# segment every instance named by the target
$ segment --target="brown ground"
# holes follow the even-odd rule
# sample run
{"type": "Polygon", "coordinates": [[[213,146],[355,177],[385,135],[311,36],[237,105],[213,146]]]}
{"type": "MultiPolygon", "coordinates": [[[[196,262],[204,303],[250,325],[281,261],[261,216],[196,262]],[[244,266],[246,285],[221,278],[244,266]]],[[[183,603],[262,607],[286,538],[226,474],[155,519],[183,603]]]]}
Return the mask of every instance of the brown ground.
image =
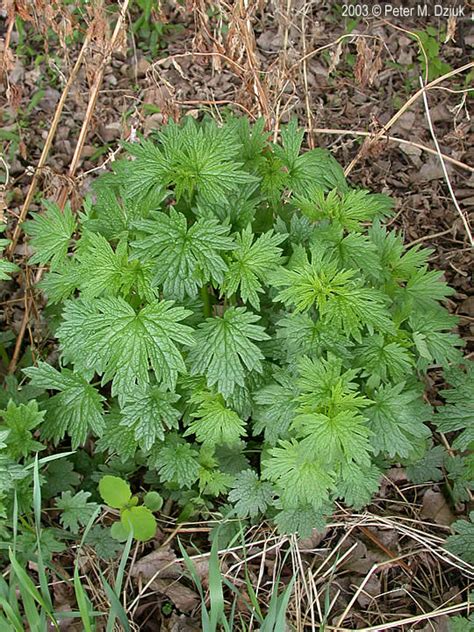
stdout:
{"type": "MultiPolygon", "coordinates": [[[[3,158],[9,168],[4,215],[11,227],[19,215],[64,85],[74,66],[88,25],[92,41],[85,54],[84,64],[72,85],[30,212],[37,210],[39,198],[69,195],[77,209],[95,174],[120,151],[119,142],[138,132],[147,135],[169,117],[199,116],[204,110],[219,118],[228,110],[256,118],[262,115],[273,130],[295,115],[307,130],[307,146],[327,146],[347,169],[352,183],[393,195],[398,208],[393,224],[403,230],[407,243],[422,242],[433,249],[432,264],[444,271],[447,281],[457,290],[449,307],[460,316],[460,330],[468,345],[473,341],[474,303],[471,281],[471,251],[467,229],[451,197],[438,157],[417,146],[434,147],[422,97],[406,108],[409,98],[419,90],[421,43],[412,34],[433,27],[441,44],[440,54],[428,53],[429,80],[435,78],[441,61],[456,70],[469,62],[474,36],[467,20],[449,21],[433,18],[351,20],[341,16],[342,9],[332,2],[288,0],[234,2],[195,0],[180,3],[169,0],[153,11],[150,23],[162,25],[158,50],[151,51],[148,33],[132,31],[142,12],[136,5],[126,17],[90,118],[78,168],[68,172],[94,84],[111,40],[114,4],[94,9],[80,3],[51,5],[23,2],[8,5],[25,26],[28,37],[25,43],[16,25],[3,28],[6,42],[0,76],[6,90],[0,94],[3,158]],[[66,46],[62,41],[73,29],[79,36],[66,46]],[[409,142],[405,143],[374,137],[378,132],[409,142]],[[403,113],[395,124],[383,129],[400,109],[403,113]],[[371,133],[369,143],[358,133],[371,133]],[[46,50],[45,28],[50,32],[46,50]]],[[[292,619],[311,630],[311,615],[336,627],[345,609],[344,627],[409,630],[409,616],[418,616],[416,630],[446,630],[446,616],[424,616],[442,606],[456,609],[466,599],[467,573],[439,551],[437,538],[444,538],[453,517],[437,485],[411,486],[400,469],[389,473],[385,488],[365,518],[342,511],[324,536],[302,544],[273,539],[264,525],[252,532],[251,539],[267,543],[248,546],[247,555],[256,554],[251,571],[260,580],[262,599],[271,585],[273,569],[283,567],[283,578],[297,571],[299,597],[291,602],[292,619]],[[283,553],[291,547],[291,564],[281,565],[283,553]],[[354,545],[354,549],[341,563],[337,560],[354,545]]],[[[466,219],[474,204],[474,167],[468,86],[472,86],[473,68],[444,80],[428,93],[430,116],[442,153],[459,163],[447,162],[448,174],[460,208],[466,219]]],[[[177,583],[174,592],[155,583],[153,595],[138,602],[137,619],[142,630],[190,630],[194,620],[178,618],[193,609],[176,603],[177,583]],[[169,601],[177,608],[166,620],[159,617],[161,603],[169,601]]],[[[24,275],[17,286],[1,289],[5,319],[17,336],[24,318],[24,275]]],[[[24,344],[41,335],[41,318],[35,316],[36,302],[31,302],[24,344]]],[[[21,235],[14,254],[20,262],[28,250],[21,235]]],[[[237,577],[236,557],[226,556],[229,577],[237,577]]],[[[177,578],[161,573],[161,581],[177,578]]],[[[130,601],[139,593],[133,588],[130,601]]]]}

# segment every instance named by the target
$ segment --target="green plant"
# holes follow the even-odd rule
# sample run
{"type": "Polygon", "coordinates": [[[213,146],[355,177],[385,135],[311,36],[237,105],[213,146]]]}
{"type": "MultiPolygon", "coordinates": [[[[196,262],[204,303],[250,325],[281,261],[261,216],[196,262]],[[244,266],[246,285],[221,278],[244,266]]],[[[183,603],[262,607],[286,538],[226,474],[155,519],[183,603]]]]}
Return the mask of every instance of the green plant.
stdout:
{"type": "Polygon", "coordinates": [[[111,529],[112,536],[120,541],[126,541],[131,533],[137,541],[147,541],[155,536],[157,525],[152,512],[160,509],[163,503],[161,496],[156,492],[151,491],[144,495],[144,505],[138,505],[138,496],[132,496],[130,486],[123,479],[110,475],[106,475],[100,480],[99,489],[102,498],[109,506],[120,510],[120,522],[114,523],[111,529]]]}
{"type": "Polygon", "coordinates": [[[164,45],[166,36],[169,32],[181,30],[181,26],[168,23],[159,6],[152,0],[135,0],[132,10],[132,31],[137,40],[137,45],[143,52],[147,56],[153,59],[158,55],[159,51],[164,45]]]}
{"type": "Polygon", "coordinates": [[[446,544],[447,549],[451,552],[465,560],[470,564],[474,564],[474,512],[470,512],[469,520],[459,520],[453,523],[453,527],[455,534],[448,537],[446,544]]]}
{"type": "MultiPolygon", "coordinates": [[[[62,621],[69,619],[79,619],[85,632],[96,630],[96,617],[107,617],[107,630],[112,630],[115,619],[119,619],[126,631],[130,629],[125,612],[118,598],[123,577],[123,568],[130,551],[131,541],[130,537],[124,550],[114,590],[101,574],[101,579],[110,601],[110,612],[105,614],[94,609],[81,580],[77,558],[74,565],[73,582],[64,578],[65,583],[70,583],[78,606],[78,610],[55,610],[53,597],[48,579],[48,558],[44,556],[41,517],[41,495],[40,466],[58,459],[58,455],[40,460],[36,457],[33,463],[27,469],[31,470],[34,482],[33,495],[36,579],[18,558],[16,531],[14,540],[9,550],[9,566],[7,578],[0,574],[0,624],[5,631],[22,632],[26,629],[25,622],[31,631],[51,629],[60,630],[62,621]]],[[[81,547],[98,513],[97,509],[88,518],[86,530],[80,543],[81,547]]],[[[16,526],[18,518],[16,501],[13,519],[16,526]]]]}
{"type": "Polygon", "coordinates": [[[418,59],[421,65],[424,77],[428,71],[427,81],[432,81],[437,78],[448,72],[452,69],[450,65],[443,61],[440,56],[440,41],[444,35],[435,28],[429,25],[424,31],[417,31],[417,39],[423,50],[419,52],[418,59]]]}
{"type": "MultiPolygon", "coordinates": [[[[12,273],[16,272],[18,269],[17,265],[7,260],[0,256],[0,281],[9,279],[12,273]]],[[[11,242],[7,239],[0,238],[0,254],[11,242]]],[[[5,230],[6,226],[1,224],[0,225],[0,236],[5,230]]]]}
{"type": "MultiPolygon", "coordinates": [[[[393,463],[412,464],[431,450],[433,410],[423,399],[423,375],[433,364],[445,367],[461,362],[460,339],[451,331],[457,322],[440,303],[452,293],[436,270],[428,269],[429,251],[415,247],[405,250],[401,237],[383,228],[382,221],[391,213],[392,203],[386,196],[349,188],[339,164],[323,149],[301,152],[303,135],[294,122],[281,130],[281,144],[272,144],[261,120],[251,127],[245,119],[230,119],[221,127],[188,119],[184,125],[170,123],[152,140],[127,145],[131,158],[113,162],[113,172],[97,179],[94,196],[77,217],[50,204],[26,225],[35,252],[33,262],[50,267],[41,285],[51,305],[60,304],[63,316],[56,331],[62,363],[59,370],[43,362],[25,371],[33,386],[43,391],[39,405],[46,414],[39,427],[42,438],[58,443],[69,437],[74,448],[94,436],[96,452],[112,456],[131,475],[144,466],[148,471],[144,482],[181,507],[181,518],[214,510],[226,494],[234,505],[230,512],[242,519],[257,519],[262,513],[275,521],[281,531],[305,533],[322,524],[337,499],[359,509],[371,501],[384,470],[393,463]]],[[[115,507],[134,507],[129,487],[115,507]]],[[[472,443],[469,433],[458,454],[472,443]]]]}

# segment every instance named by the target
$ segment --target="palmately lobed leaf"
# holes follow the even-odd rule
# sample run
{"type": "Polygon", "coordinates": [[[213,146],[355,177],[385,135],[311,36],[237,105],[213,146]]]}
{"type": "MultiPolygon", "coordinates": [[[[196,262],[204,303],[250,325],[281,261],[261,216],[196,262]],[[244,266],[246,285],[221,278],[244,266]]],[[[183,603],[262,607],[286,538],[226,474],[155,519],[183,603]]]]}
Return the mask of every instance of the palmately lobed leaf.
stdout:
{"type": "Polygon", "coordinates": [[[102,384],[112,382],[112,394],[123,400],[128,390],[135,384],[147,384],[150,380],[149,370],[153,370],[157,381],[166,388],[174,389],[179,373],[186,373],[183,356],[177,345],[193,345],[192,328],[180,323],[191,313],[180,306],[174,307],[171,301],[154,301],[137,312],[123,298],[104,298],[93,300],[81,299],[67,302],[64,311],[64,319],[57,333],[64,355],[80,368],[102,375],[102,384]]]}
{"type": "Polygon", "coordinates": [[[73,533],[78,533],[81,527],[85,527],[98,508],[97,504],[88,500],[92,493],[81,490],[74,495],[69,490],[62,493],[60,498],[56,499],[56,506],[61,512],[60,520],[62,525],[73,533]]]}
{"type": "Polygon", "coordinates": [[[31,452],[36,452],[44,449],[44,446],[33,438],[33,433],[41,424],[45,415],[44,411],[40,411],[36,400],[31,401],[27,404],[17,404],[10,399],[5,410],[0,410],[0,419],[2,419],[2,423],[0,423],[0,432],[2,432],[2,440],[5,446],[4,449],[9,456],[15,459],[25,457],[31,452]]]}
{"type": "Polygon", "coordinates": [[[262,361],[264,357],[256,342],[270,339],[262,326],[254,324],[260,320],[259,316],[249,312],[244,307],[232,307],[227,309],[222,317],[210,318],[200,325],[195,334],[195,344],[190,350],[188,357],[193,374],[205,374],[209,388],[216,385],[219,391],[224,397],[232,395],[235,386],[244,386],[246,373],[251,371],[262,372],[262,361]]]}
{"type": "Polygon", "coordinates": [[[226,294],[233,295],[239,290],[243,303],[249,302],[255,309],[260,309],[260,300],[258,294],[263,292],[263,284],[268,284],[269,274],[275,271],[280,262],[282,250],[279,246],[285,239],[285,235],[275,234],[271,231],[261,235],[255,239],[250,227],[249,227],[236,237],[237,246],[232,253],[232,258],[226,276],[224,284],[224,290],[226,294]]]}
{"type": "Polygon", "coordinates": [[[230,502],[235,503],[235,508],[238,516],[243,519],[249,516],[252,518],[265,513],[266,509],[270,506],[273,499],[274,493],[273,487],[270,483],[260,481],[255,471],[248,469],[237,475],[234,480],[233,487],[228,496],[230,502]]]}
{"type": "Polygon", "coordinates": [[[44,214],[35,214],[32,220],[25,222],[25,231],[31,238],[31,243],[35,251],[34,255],[30,259],[30,263],[47,264],[48,262],[53,270],[60,265],[64,263],[71,241],[72,236],[76,228],[76,223],[69,204],[66,205],[63,212],[56,204],[49,202],[44,202],[45,210],[44,214]]]}
{"type": "Polygon", "coordinates": [[[121,424],[128,427],[133,428],[135,438],[139,445],[146,451],[151,449],[156,440],[164,440],[165,432],[174,428],[178,428],[178,422],[182,414],[172,405],[179,400],[179,395],[164,390],[158,386],[142,385],[137,385],[125,395],[121,410],[122,418],[121,424]]]}
{"type": "Polygon", "coordinates": [[[278,447],[272,448],[270,452],[271,458],[263,462],[263,478],[272,481],[276,486],[276,490],[281,497],[284,504],[290,506],[296,503],[303,505],[310,505],[316,509],[321,508],[329,498],[329,493],[334,487],[334,475],[314,453],[310,454],[305,446],[294,439],[290,441],[281,441],[278,447]]]}
{"type": "Polygon", "coordinates": [[[136,257],[152,263],[155,285],[162,286],[165,296],[182,299],[186,296],[196,296],[198,288],[210,281],[217,285],[223,282],[227,266],[221,253],[231,250],[235,245],[233,239],[228,236],[230,227],[219,223],[216,218],[207,218],[199,219],[189,227],[186,217],[172,209],[169,214],[157,213],[151,218],[136,223],[136,229],[148,235],[132,243],[136,257]]]}
{"type": "Polygon", "coordinates": [[[43,436],[58,443],[67,433],[71,438],[73,448],[84,444],[90,432],[100,437],[104,428],[103,409],[103,403],[106,399],[80,373],[65,369],[60,372],[42,361],[38,366],[25,369],[24,373],[31,379],[31,384],[36,387],[59,392],[47,400],[44,405],[47,415],[41,429],[43,436]]]}
{"type": "Polygon", "coordinates": [[[210,445],[227,445],[231,446],[239,443],[240,438],[246,434],[244,422],[235,411],[226,406],[222,396],[204,392],[200,392],[193,395],[191,401],[199,404],[198,408],[191,416],[196,419],[189,426],[183,436],[194,434],[198,442],[210,445]]]}

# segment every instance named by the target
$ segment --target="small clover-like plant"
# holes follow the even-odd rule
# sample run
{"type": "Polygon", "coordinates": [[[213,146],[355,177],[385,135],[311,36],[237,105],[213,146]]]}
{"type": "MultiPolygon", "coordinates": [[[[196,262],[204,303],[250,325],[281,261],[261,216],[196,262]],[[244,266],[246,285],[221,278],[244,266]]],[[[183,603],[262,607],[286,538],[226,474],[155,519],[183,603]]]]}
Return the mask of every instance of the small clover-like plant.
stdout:
{"type": "Polygon", "coordinates": [[[121,478],[107,474],[99,481],[99,493],[106,504],[110,507],[120,511],[120,521],[114,523],[111,528],[111,536],[120,541],[126,540],[132,532],[134,538],[138,541],[144,542],[153,538],[156,534],[157,524],[152,512],[160,510],[163,503],[162,497],[156,492],[152,491],[145,494],[143,498],[143,504],[139,505],[139,497],[132,495],[130,485],[121,478]]]}

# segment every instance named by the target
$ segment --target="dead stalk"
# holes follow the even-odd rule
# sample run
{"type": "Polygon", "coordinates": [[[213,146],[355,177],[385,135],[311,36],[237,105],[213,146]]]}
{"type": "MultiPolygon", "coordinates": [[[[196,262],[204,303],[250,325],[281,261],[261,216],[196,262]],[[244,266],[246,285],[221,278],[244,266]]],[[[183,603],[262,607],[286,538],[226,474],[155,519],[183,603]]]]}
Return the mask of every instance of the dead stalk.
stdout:
{"type": "MultiPolygon", "coordinates": [[[[68,174],[70,178],[74,177],[95,106],[105,69],[110,60],[127,11],[130,0],[125,0],[113,32],[108,48],[93,84],[85,117],[79,136],[68,174]]],[[[25,218],[35,190],[40,170],[44,166],[64,104],[69,89],[79,69],[86,49],[89,42],[89,36],[87,34],[80,54],[66,85],[59,103],[36,171],[34,175],[10,245],[10,252],[12,252],[18,240],[21,228],[21,224],[25,218]]],[[[13,355],[8,368],[9,375],[14,373],[19,359],[22,344],[28,323],[29,317],[29,309],[25,309],[22,320],[13,355]]],[[[67,201],[68,187],[63,187],[58,198],[58,204],[62,209],[67,201]]],[[[34,282],[38,283],[42,276],[44,268],[39,268],[34,282]]]]}
{"type": "MultiPolygon", "coordinates": [[[[474,67],[474,62],[470,62],[439,77],[423,87],[414,94],[396,113],[385,126],[380,129],[368,142],[368,146],[372,145],[382,138],[386,133],[412,104],[429,89],[451,77],[468,70],[474,67]]],[[[346,176],[350,173],[368,148],[362,148],[347,167],[344,172],[346,176]]]]}
{"type": "MultiPolygon", "coordinates": [[[[125,0],[122,6],[121,11],[116,23],[109,45],[95,77],[93,85],[91,89],[89,100],[85,116],[68,172],[68,177],[73,178],[80,160],[83,147],[90,124],[91,119],[94,111],[105,70],[109,63],[127,11],[130,0],[125,0]]],[[[61,191],[58,198],[58,205],[62,208],[64,207],[68,193],[68,189],[65,185],[61,191]]]]}
{"type": "Polygon", "coordinates": [[[37,166],[35,170],[24,202],[6,254],[12,255],[16,246],[21,232],[21,226],[25,219],[35,192],[38,181],[42,170],[45,165],[59,122],[70,88],[75,80],[90,42],[90,35],[86,34],[85,39],[77,59],[62,93],[54,114],[48,134],[37,166]]]}
{"type": "Polygon", "coordinates": [[[431,135],[436,148],[446,182],[455,207],[462,221],[469,241],[472,247],[474,243],[472,232],[467,218],[460,207],[455,195],[447,170],[445,162],[440,150],[439,143],[436,136],[432,122],[427,97],[422,77],[420,76],[419,78],[422,91],[423,101],[426,115],[431,135]]]}
{"type": "MultiPolygon", "coordinates": [[[[373,133],[360,130],[337,129],[329,128],[316,128],[312,130],[315,133],[343,136],[349,135],[351,136],[374,137],[373,133]]],[[[439,156],[438,151],[420,143],[389,135],[383,134],[378,138],[401,144],[411,146],[433,155],[439,156]]],[[[445,154],[441,154],[442,158],[446,161],[460,168],[474,173],[474,167],[453,158],[445,154]]]]}

